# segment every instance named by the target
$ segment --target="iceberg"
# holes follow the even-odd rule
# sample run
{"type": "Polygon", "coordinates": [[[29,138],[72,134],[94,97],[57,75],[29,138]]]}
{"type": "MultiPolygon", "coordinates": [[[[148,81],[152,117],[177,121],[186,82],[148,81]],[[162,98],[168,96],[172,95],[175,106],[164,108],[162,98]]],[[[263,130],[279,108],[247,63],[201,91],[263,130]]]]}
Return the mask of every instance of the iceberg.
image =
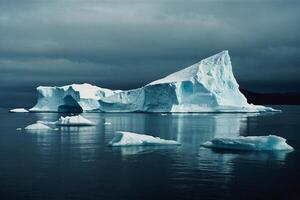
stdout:
{"type": "Polygon", "coordinates": [[[52,128],[44,124],[40,123],[36,123],[29,125],[24,128],[26,130],[52,130],[52,128]]]}
{"type": "Polygon", "coordinates": [[[227,138],[215,138],[202,144],[203,147],[220,149],[235,150],[239,150],[258,151],[263,151],[284,150],[289,150],[289,151],[293,150],[293,147],[292,147],[286,143],[286,139],[275,135],[271,135],[267,136],[245,136],[247,137],[242,136],[227,138]]]}
{"type": "Polygon", "coordinates": [[[69,116],[63,117],[61,116],[57,122],[55,122],[56,125],[61,126],[93,126],[97,125],[93,122],[87,119],[80,115],[75,115],[77,116],[69,116]]]}
{"type": "Polygon", "coordinates": [[[15,113],[22,113],[29,112],[29,111],[23,108],[14,108],[16,109],[12,109],[8,112],[15,113]]]}
{"type": "Polygon", "coordinates": [[[181,145],[177,141],[169,140],[162,139],[158,137],[155,137],[148,135],[139,134],[130,132],[118,131],[117,130],[114,137],[109,143],[110,146],[140,146],[159,145],[181,145]]]}
{"type": "Polygon", "coordinates": [[[260,112],[277,111],[269,107],[253,105],[248,103],[244,95],[240,92],[238,84],[233,74],[230,57],[228,51],[224,51],[202,60],[191,66],[160,79],[152,82],[140,88],[125,91],[117,90],[113,90],[102,88],[88,84],[76,84],[59,87],[45,87],[41,86],[37,88],[38,94],[37,104],[29,111],[36,112],[160,112],[164,113],[173,112],[260,112]]]}

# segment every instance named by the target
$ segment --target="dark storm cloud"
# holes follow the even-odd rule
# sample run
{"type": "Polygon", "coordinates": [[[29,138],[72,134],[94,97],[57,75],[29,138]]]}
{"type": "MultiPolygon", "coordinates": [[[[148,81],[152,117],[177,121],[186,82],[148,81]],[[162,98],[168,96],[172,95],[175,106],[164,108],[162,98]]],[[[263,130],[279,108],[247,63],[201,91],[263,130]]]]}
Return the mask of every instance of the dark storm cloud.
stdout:
{"type": "Polygon", "coordinates": [[[32,88],[40,84],[60,85],[75,82],[88,82],[106,87],[119,88],[137,87],[141,85],[196,62],[203,58],[228,48],[231,55],[235,74],[242,87],[254,90],[285,91],[294,90],[298,91],[300,68],[300,4],[296,1],[158,1],[147,2],[139,1],[64,1],[60,0],[46,1],[0,1],[0,81],[2,91],[19,87],[25,87],[32,88]]]}

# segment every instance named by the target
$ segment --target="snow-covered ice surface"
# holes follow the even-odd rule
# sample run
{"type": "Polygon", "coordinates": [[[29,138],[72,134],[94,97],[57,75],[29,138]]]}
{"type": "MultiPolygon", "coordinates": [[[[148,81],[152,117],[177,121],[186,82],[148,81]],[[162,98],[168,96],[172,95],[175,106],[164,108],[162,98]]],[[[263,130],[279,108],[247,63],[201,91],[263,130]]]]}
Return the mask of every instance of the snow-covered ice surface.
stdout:
{"type": "Polygon", "coordinates": [[[232,150],[244,150],[259,151],[263,151],[284,150],[293,150],[293,147],[292,147],[286,143],[286,139],[278,136],[272,135],[268,135],[270,136],[241,136],[229,138],[214,138],[213,140],[203,143],[202,146],[209,148],[223,149],[232,150]]]}
{"type": "Polygon", "coordinates": [[[29,111],[23,108],[14,108],[16,109],[12,109],[8,112],[15,113],[22,113],[29,112],[29,111]]]}
{"type": "Polygon", "coordinates": [[[29,125],[24,128],[26,130],[52,130],[52,128],[44,124],[40,123],[36,123],[29,125]]]}
{"type": "Polygon", "coordinates": [[[75,115],[77,116],[69,116],[63,117],[61,116],[57,122],[54,124],[61,126],[95,126],[95,123],[87,119],[80,115],[75,115]]]}
{"type": "Polygon", "coordinates": [[[37,90],[39,95],[38,102],[30,111],[41,112],[130,112],[260,112],[277,111],[269,107],[258,106],[247,103],[247,99],[239,90],[239,86],[233,74],[230,57],[228,51],[224,51],[202,60],[191,66],[158,80],[152,82],[140,88],[124,91],[117,90],[115,91],[94,86],[87,84],[76,84],[59,87],[38,87],[37,90]]]}
{"type": "Polygon", "coordinates": [[[160,145],[179,145],[181,144],[176,141],[172,140],[168,140],[162,139],[158,137],[152,137],[154,136],[140,134],[129,132],[121,131],[117,131],[114,137],[109,143],[110,146],[141,146],[160,145]]]}

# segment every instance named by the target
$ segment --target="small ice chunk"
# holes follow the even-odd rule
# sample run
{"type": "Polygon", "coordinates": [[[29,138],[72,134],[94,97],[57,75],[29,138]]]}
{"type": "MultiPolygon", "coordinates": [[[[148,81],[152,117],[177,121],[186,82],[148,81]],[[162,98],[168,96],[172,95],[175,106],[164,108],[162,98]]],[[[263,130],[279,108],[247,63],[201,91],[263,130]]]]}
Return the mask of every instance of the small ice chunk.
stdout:
{"type": "Polygon", "coordinates": [[[52,130],[52,128],[44,124],[39,123],[36,123],[29,125],[24,128],[26,130],[52,130]]]}
{"type": "Polygon", "coordinates": [[[29,112],[29,111],[23,108],[14,108],[16,109],[12,109],[8,112],[15,113],[20,113],[29,112]]]}
{"type": "Polygon", "coordinates": [[[56,122],[56,125],[65,126],[95,126],[95,123],[87,119],[80,115],[75,115],[77,116],[70,116],[62,117],[61,115],[60,119],[56,122]]]}
{"type": "Polygon", "coordinates": [[[213,140],[203,143],[202,146],[209,148],[223,149],[234,150],[250,150],[255,151],[276,150],[293,150],[293,147],[292,147],[286,143],[286,139],[275,135],[270,135],[268,136],[241,136],[229,138],[214,138],[213,140]]]}
{"type": "Polygon", "coordinates": [[[104,125],[111,125],[113,123],[109,122],[105,122],[104,125]]]}
{"type": "Polygon", "coordinates": [[[20,131],[22,130],[22,128],[18,128],[15,130],[20,131]]]}
{"type": "Polygon", "coordinates": [[[155,137],[148,135],[139,134],[130,132],[118,131],[117,131],[114,137],[109,143],[110,146],[138,146],[157,145],[179,145],[181,144],[176,141],[172,140],[168,140],[162,139],[158,137],[155,137]]]}

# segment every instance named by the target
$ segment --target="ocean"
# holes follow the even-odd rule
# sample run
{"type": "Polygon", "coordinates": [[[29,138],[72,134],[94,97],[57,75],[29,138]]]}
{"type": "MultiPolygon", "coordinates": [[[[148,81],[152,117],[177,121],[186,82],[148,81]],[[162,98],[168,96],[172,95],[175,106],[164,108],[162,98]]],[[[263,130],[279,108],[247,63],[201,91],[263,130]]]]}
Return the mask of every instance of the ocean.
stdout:
{"type": "Polygon", "coordinates": [[[78,199],[83,200],[106,199],[140,199],[238,199],[300,199],[300,152],[300,106],[271,106],[277,109],[281,109],[282,113],[248,114],[244,113],[210,114],[193,114],[175,113],[166,115],[150,113],[83,113],[82,115],[98,125],[89,127],[60,127],[59,130],[35,131],[15,130],[22,128],[39,120],[56,121],[61,115],[65,116],[68,114],[56,113],[10,113],[8,108],[0,108],[0,199],[7,200],[15,199],[48,200],[78,199]],[[277,151],[269,152],[234,151],[224,151],[202,148],[201,144],[215,137],[265,135],[270,134],[281,136],[287,139],[287,143],[294,147],[294,152],[277,151]],[[111,147],[107,145],[113,137],[115,132],[119,130],[151,135],[180,142],[181,146],[137,147],[111,147]]]}

